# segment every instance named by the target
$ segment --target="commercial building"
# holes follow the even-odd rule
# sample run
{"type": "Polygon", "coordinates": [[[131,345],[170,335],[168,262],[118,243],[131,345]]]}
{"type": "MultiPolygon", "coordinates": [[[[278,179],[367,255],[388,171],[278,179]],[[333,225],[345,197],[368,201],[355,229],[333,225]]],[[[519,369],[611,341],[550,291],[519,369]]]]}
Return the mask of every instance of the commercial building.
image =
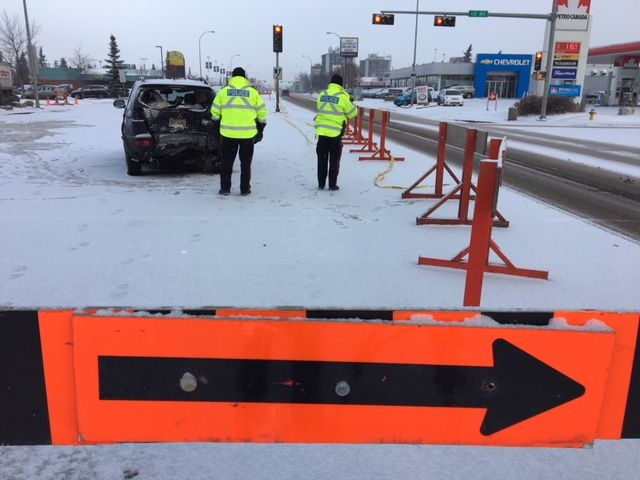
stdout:
{"type": "MultiPolygon", "coordinates": [[[[437,90],[453,85],[472,85],[474,78],[474,70],[475,64],[471,63],[438,63],[435,62],[426,64],[416,65],[416,86],[427,85],[437,90]]],[[[412,67],[406,67],[391,71],[385,78],[390,80],[391,87],[404,87],[411,86],[411,79],[412,67]]]]}
{"type": "Polygon", "coordinates": [[[478,54],[476,58],[474,85],[477,97],[485,97],[490,93],[497,93],[500,98],[521,98],[527,95],[529,89],[533,63],[533,55],[509,54],[478,54]]]}
{"type": "Polygon", "coordinates": [[[628,106],[640,104],[640,41],[632,42],[591,48],[588,52],[587,66],[584,81],[584,90],[586,96],[598,95],[600,104],[628,106]]]}
{"type": "Polygon", "coordinates": [[[360,67],[359,72],[361,77],[373,77],[381,79],[391,70],[391,56],[381,56],[377,54],[369,54],[367,58],[360,61],[360,67]]]}
{"type": "Polygon", "coordinates": [[[340,52],[338,48],[330,48],[328,49],[328,53],[322,55],[322,75],[329,76],[335,72],[342,70],[342,57],[340,57],[340,52]]]}

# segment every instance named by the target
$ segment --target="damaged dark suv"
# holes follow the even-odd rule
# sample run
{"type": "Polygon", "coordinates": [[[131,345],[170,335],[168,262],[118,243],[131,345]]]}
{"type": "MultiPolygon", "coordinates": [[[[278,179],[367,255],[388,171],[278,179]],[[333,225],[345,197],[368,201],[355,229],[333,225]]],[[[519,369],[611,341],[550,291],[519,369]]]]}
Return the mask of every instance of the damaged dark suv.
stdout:
{"type": "Polygon", "coordinates": [[[138,81],[133,85],[128,100],[120,99],[114,101],[113,105],[117,108],[123,108],[122,136],[128,175],[141,175],[143,162],[157,167],[194,166],[201,171],[210,172],[220,171],[220,160],[218,154],[218,145],[213,134],[210,108],[215,95],[213,90],[203,82],[188,80],[161,80],[138,81]]]}

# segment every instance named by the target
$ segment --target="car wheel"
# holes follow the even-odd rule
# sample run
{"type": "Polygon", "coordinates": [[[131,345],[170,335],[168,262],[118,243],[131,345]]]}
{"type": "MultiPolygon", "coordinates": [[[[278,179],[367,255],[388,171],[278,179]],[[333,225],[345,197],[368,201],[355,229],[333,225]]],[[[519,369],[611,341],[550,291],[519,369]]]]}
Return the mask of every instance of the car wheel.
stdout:
{"type": "Polygon", "coordinates": [[[142,174],[142,167],[141,163],[133,160],[128,152],[125,147],[125,157],[127,169],[127,174],[130,176],[138,176],[142,174]]]}
{"type": "Polygon", "coordinates": [[[205,173],[219,173],[221,166],[221,162],[218,158],[217,154],[211,152],[207,152],[202,157],[202,171],[205,173]]]}

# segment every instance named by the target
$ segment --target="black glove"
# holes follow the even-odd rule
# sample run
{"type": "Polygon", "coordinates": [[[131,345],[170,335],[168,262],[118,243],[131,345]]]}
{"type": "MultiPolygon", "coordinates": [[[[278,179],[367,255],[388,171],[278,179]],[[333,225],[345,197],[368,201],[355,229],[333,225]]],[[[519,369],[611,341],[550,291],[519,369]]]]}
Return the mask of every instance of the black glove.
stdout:
{"type": "Polygon", "coordinates": [[[340,137],[343,137],[345,133],[346,129],[346,122],[343,122],[342,127],[340,134],[340,137]]]}
{"type": "Polygon", "coordinates": [[[256,120],[256,127],[258,131],[256,135],[253,138],[253,142],[254,144],[260,142],[263,138],[263,132],[266,126],[266,123],[260,122],[256,120]]]}

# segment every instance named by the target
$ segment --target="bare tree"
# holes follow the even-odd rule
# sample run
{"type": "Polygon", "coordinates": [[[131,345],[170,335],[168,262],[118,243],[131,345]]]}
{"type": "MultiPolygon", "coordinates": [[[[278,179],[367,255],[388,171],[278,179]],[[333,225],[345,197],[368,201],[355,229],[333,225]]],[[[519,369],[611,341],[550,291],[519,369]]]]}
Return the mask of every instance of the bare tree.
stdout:
{"type": "Polygon", "coordinates": [[[84,70],[91,65],[91,60],[90,56],[82,51],[82,45],[80,44],[74,51],[73,55],[68,61],[70,65],[74,68],[81,69],[79,70],[84,70]]]}
{"type": "MultiPolygon", "coordinates": [[[[19,64],[21,53],[26,52],[27,48],[27,38],[21,17],[17,14],[11,16],[4,10],[0,16],[0,50],[6,58],[10,60],[14,68],[19,64]]],[[[40,30],[40,26],[32,22],[30,27],[31,31],[31,39],[33,44],[40,30]]]]}

